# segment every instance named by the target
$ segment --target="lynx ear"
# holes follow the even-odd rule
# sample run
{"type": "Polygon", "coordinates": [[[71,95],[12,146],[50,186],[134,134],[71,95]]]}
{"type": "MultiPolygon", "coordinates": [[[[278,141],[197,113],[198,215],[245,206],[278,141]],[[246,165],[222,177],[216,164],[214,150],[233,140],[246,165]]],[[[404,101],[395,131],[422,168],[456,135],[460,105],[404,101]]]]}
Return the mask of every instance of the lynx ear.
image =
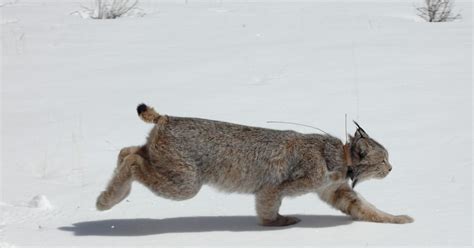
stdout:
{"type": "Polygon", "coordinates": [[[366,134],[358,129],[357,129],[354,134],[354,142],[356,142],[360,139],[364,139],[368,138],[367,134],[366,134]]]}
{"type": "Polygon", "coordinates": [[[359,157],[362,158],[363,158],[369,153],[370,147],[369,141],[361,135],[363,135],[358,131],[356,131],[355,136],[355,137],[349,135],[352,146],[355,150],[354,150],[359,157]]]}
{"type": "Polygon", "coordinates": [[[360,137],[364,138],[368,138],[368,135],[362,127],[355,121],[353,121],[354,123],[357,127],[356,133],[355,134],[356,138],[360,137]]]}
{"type": "Polygon", "coordinates": [[[369,143],[366,139],[362,139],[358,141],[357,140],[357,145],[359,154],[361,158],[364,158],[368,153],[370,149],[370,147],[369,143]]]}

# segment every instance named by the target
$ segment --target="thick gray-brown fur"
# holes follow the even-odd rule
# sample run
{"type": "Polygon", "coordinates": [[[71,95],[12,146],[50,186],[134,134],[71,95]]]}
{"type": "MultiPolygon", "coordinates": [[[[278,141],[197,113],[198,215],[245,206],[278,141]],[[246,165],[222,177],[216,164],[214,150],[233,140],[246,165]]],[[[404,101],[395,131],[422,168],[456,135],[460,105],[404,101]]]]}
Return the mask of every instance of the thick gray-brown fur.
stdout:
{"type": "Polygon", "coordinates": [[[380,211],[361,198],[349,185],[348,170],[352,170],[353,184],[371,178],[384,178],[391,169],[386,149],[359,128],[350,140],[351,156],[354,165],[349,168],[344,158],[343,143],[337,138],[329,135],[311,134],[303,134],[292,131],[282,131],[196,118],[186,118],[160,115],[145,105],[140,105],[138,111],[142,120],[155,124],[149,135],[145,145],[125,148],[121,150],[115,172],[106,189],[97,199],[97,207],[100,211],[109,209],[122,200],[129,194],[132,182],[137,181],[144,185],[157,195],[168,199],[183,200],[191,198],[197,194],[204,183],[226,192],[250,193],[256,195],[256,207],[259,223],[268,226],[279,226],[295,224],[298,218],[281,216],[278,211],[283,197],[300,195],[307,193],[316,193],[324,201],[356,219],[375,222],[408,223],[414,220],[406,215],[396,216],[380,211]]]}

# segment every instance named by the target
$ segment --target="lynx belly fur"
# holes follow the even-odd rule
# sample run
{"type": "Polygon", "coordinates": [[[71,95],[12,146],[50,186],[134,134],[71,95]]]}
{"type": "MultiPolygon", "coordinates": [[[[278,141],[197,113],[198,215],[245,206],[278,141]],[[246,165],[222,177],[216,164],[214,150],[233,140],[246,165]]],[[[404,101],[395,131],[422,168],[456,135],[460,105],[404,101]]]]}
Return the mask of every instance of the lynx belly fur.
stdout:
{"type": "Polygon", "coordinates": [[[211,185],[223,191],[254,194],[257,215],[259,223],[266,226],[283,226],[297,223],[300,219],[280,215],[279,210],[283,197],[315,193],[325,202],[358,220],[389,223],[410,223],[414,219],[405,215],[392,215],[379,210],[359,196],[353,189],[356,183],[372,178],[383,178],[391,171],[387,150],[359,127],[346,146],[339,139],[329,135],[309,134],[252,127],[198,118],[186,118],[161,115],[142,103],[136,110],[143,121],[155,124],[149,135],[145,145],[124,148],[120,151],[116,168],[112,177],[105,190],[99,195],[96,205],[98,210],[108,210],[128,196],[133,181],[138,181],[160,197],[176,200],[186,200],[195,196],[203,184],[211,185]]]}

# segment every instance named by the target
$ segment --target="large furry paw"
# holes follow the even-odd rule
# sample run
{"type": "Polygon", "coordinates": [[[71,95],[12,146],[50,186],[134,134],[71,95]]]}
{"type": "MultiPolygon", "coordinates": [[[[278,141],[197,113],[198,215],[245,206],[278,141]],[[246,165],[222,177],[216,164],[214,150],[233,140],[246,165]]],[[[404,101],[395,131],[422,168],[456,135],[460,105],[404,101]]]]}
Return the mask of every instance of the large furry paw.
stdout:
{"type": "Polygon", "coordinates": [[[103,191],[99,196],[97,199],[96,204],[96,206],[97,210],[102,211],[108,210],[113,207],[113,204],[110,204],[109,200],[108,199],[106,191],[103,191]]]}
{"type": "Polygon", "coordinates": [[[262,219],[259,223],[263,226],[287,226],[295,224],[301,221],[301,220],[295,217],[289,216],[284,216],[278,215],[278,217],[274,220],[270,220],[262,219]]]}
{"type": "Polygon", "coordinates": [[[400,224],[405,224],[414,222],[414,219],[411,217],[407,215],[399,215],[394,217],[393,223],[400,224]]]}

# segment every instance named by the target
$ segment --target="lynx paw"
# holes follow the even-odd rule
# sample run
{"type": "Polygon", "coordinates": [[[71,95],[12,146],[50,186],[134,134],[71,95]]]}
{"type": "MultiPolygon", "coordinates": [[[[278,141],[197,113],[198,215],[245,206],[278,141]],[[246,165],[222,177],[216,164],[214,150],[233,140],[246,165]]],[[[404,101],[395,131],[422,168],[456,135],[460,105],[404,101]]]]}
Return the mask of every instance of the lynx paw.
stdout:
{"type": "Polygon", "coordinates": [[[97,210],[102,211],[109,210],[113,205],[109,203],[108,199],[107,194],[104,190],[99,196],[97,199],[96,204],[96,206],[97,210]]]}
{"type": "Polygon", "coordinates": [[[414,222],[414,219],[411,217],[407,215],[397,215],[399,216],[395,216],[393,223],[399,224],[403,224],[410,223],[414,222]]]}
{"type": "Polygon", "coordinates": [[[261,225],[264,226],[287,226],[295,224],[301,221],[301,220],[295,217],[289,216],[284,216],[278,215],[278,217],[274,220],[264,220],[266,219],[261,220],[261,225]]]}

